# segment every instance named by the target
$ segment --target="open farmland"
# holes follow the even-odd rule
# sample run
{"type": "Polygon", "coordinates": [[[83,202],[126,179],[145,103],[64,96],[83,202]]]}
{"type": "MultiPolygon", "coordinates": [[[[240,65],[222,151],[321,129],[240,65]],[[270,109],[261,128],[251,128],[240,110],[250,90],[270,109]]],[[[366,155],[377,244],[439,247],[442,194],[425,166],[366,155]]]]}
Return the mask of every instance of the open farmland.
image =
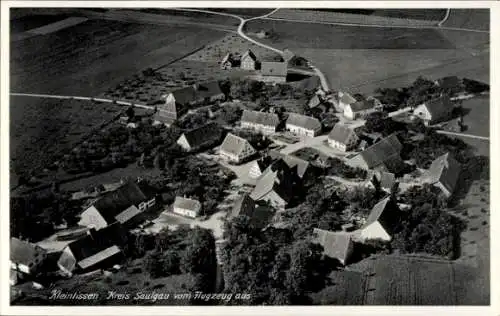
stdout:
{"type": "Polygon", "coordinates": [[[16,96],[10,98],[11,111],[10,118],[10,152],[13,171],[17,172],[35,169],[39,170],[50,163],[57,154],[69,150],[85,136],[100,125],[108,122],[119,114],[123,107],[109,103],[100,103],[88,101],[74,100],[43,99],[16,96]]]}
{"type": "MultiPolygon", "coordinates": [[[[70,95],[97,97],[127,78],[148,67],[156,68],[170,63],[191,53],[206,44],[222,36],[223,32],[206,29],[138,24],[99,20],[91,20],[50,34],[35,36],[11,43],[11,72],[10,83],[12,92],[70,95]]],[[[23,169],[28,170],[39,168],[61,149],[69,146],[91,130],[118,113],[118,109],[110,104],[101,104],[97,107],[77,101],[62,101],[32,98],[16,98],[12,98],[10,110],[12,142],[11,157],[15,170],[23,169]]]]}
{"type": "Polygon", "coordinates": [[[490,14],[489,9],[476,9],[472,10],[468,9],[451,9],[450,15],[444,24],[444,26],[448,27],[467,28],[472,29],[483,30],[488,31],[490,27],[490,14]]]}
{"type": "Polygon", "coordinates": [[[330,280],[332,283],[320,291],[310,295],[313,301],[313,304],[324,305],[363,305],[365,288],[366,277],[364,273],[353,271],[335,271],[330,274],[330,280]]]}

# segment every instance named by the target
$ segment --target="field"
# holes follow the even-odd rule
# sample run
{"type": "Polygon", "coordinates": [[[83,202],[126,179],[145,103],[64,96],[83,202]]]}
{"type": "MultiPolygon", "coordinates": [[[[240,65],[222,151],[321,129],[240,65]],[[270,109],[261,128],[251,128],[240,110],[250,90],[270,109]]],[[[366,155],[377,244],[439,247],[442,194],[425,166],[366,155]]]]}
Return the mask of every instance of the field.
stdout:
{"type": "Polygon", "coordinates": [[[10,28],[11,34],[15,34],[23,32],[28,30],[33,29],[52,23],[63,20],[67,18],[67,16],[62,14],[58,15],[45,15],[40,14],[34,15],[24,16],[12,19],[10,23],[10,28]]]}
{"type": "Polygon", "coordinates": [[[399,18],[406,19],[429,20],[438,21],[444,18],[446,11],[445,9],[310,9],[316,11],[333,13],[334,12],[352,14],[370,15],[377,16],[399,18]]]}
{"type": "Polygon", "coordinates": [[[243,17],[255,17],[264,15],[272,11],[274,9],[272,8],[204,8],[207,10],[226,13],[233,14],[243,17]]]}
{"type": "Polygon", "coordinates": [[[11,109],[10,122],[10,151],[12,167],[14,172],[24,171],[35,168],[39,171],[49,164],[58,153],[69,150],[85,136],[89,134],[92,130],[111,120],[125,108],[109,103],[100,103],[88,101],[76,100],[41,99],[29,97],[20,97],[16,96],[10,98],[11,109]]]}
{"type": "MultiPolygon", "coordinates": [[[[465,133],[481,136],[489,137],[490,135],[489,131],[490,125],[489,126],[490,116],[490,100],[489,96],[480,96],[468,100],[464,100],[462,104],[463,108],[470,111],[464,118],[464,122],[467,126],[465,133]]],[[[479,155],[489,156],[489,148],[490,142],[486,140],[467,138],[464,137],[463,140],[476,148],[478,156],[479,155]]]]}
{"type": "Polygon", "coordinates": [[[324,305],[362,305],[364,300],[364,293],[366,277],[363,273],[352,271],[333,271],[330,276],[330,280],[332,284],[327,286],[319,292],[311,294],[310,296],[313,301],[313,304],[324,305]]]}
{"type": "Polygon", "coordinates": [[[208,13],[199,12],[191,11],[185,11],[153,8],[139,10],[146,13],[159,14],[168,16],[172,23],[180,23],[184,22],[189,23],[206,23],[223,26],[230,26],[237,27],[239,24],[239,20],[235,18],[229,16],[225,16],[208,13]]]}
{"type": "MultiPolygon", "coordinates": [[[[223,32],[206,29],[138,24],[99,20],[91,20],[50,34],[37,36],[11,43],[11,92],[95,96],[102,95],[106,90],[148,67],[155,68],[166,65],[191,53],[206,44],[222,36],[223,32]]],[[[15,162],[15,169],[38,169],[62,148],[70,147],[77,139],[106,120],[117,114],[119,109],[111,104],[101,105],[97,108],[79,101],[57,101],[44,99],[12,97],[10,110],[12,140],[11,161],[15,162]]]]}
{"type": "Polygon", "coordinates": [[[468,9],[452,9],[449,17],[444,24],[444,26],[449,27],[468,28],[482,30],[489,30],[490,26],[490,14],[489,9],[476,9],[472,10],[468,9]]]}

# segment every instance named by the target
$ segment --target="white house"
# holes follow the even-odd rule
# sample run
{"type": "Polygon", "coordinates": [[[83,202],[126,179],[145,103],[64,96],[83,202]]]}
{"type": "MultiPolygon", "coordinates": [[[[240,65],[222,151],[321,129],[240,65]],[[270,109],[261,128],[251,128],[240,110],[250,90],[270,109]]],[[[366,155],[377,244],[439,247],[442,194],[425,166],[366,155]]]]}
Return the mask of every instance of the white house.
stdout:
{"type": "Polygon", "coordinates": [[[357,101],[353,103],[349,104],[344,107],[344,111],[343,114],[347,119],[354,120],[358,118],[361,118],[372,112],[376,111],[375,107],[375,103],[374,99],[369,99],[371,100],[366,99],[366,100],[357,101]]]}
{"type": "Polygon", "coordinates": [[[201,209],[201,203],[197,200],[181,197],[177,196],[179,197],[176,197],[173,205],[173,212],[180,215],[192,218],[196,218],[200,213],[201,209]]]}
{"type": "Polygon", "coordinates": [[[272,113],[262,112],[258,111],[244,110],[242,114],[241,121],[241,127],[246,128],[253,129],[257,131],[267,135],[276,132],[278,126],[280,122],[279,118],[276,114],[272,113]]]}
{"type": "Polygon", "coordinates": [[[321,132],[321,123],[315,118],[307,116],[294,113],[290,113],[286,122],[286,129],[294,134],[312,137],[314,137],[321,132]]]}
{"type": "Polygon", "coordinates": [[[359,140],[359,138],[354,130],[343,124],[337,123],[329,134],[327,141],[329,146],[344,152],[349,151],[354,148],[355,148],[359,140]]]}
{"type": "Polygon", "coordinates": [[[338,93],[338,105],[341,111],[342,110],[343,111],[345,107],[354,103],[358,101],[352,96],[349,93],[340,91],[338,93]]]}
{"type": "Polygon", "coordinates": [[[255,54],[250,50],[248,50],[242,55],[241,59],[241,63],[240,67],[243,69],[248,70],[255,70],[257,65],[257,58],[255,54]]]}
{"type": "Polygon", "coordinates": [[[445,154],[440,156],[433,161],[430,167],[426,172],[424,176],[424,182],[432,184],[440,189],[448,199],[454,192],[461,170],[461,165],[448,153],[445,154]]]}
{"type": "Polygon", "coordinates": [[[26,241],[23,241],[14,237],[10,239],[10,263],[11,269],[17,271],[21,272],[25,274],[32,275],[36,273],[39,269],[47,257],[47,252],[42,248],[36,245],[26,241]]]}
{"type": "Polygon", "coordinates": [[[453,105],[449,97],[445,95],[435,99],[427,101],[421,104],[414,109],[413,114],[417,117],[423,120],[425,125],[429,125],[441,122],[450,119],[451,114],[453,110],[453,105]]]}
{"type": "Polygon", "coordinates": [[[393,202],[389,196],[376,204],[373,208],[365,223],[356,233],[356,238],[361,241],[374,240],[391,241],[394,230],[399,223],[401,216],[401,212],[398,207],[397,204],[393,202]]]}
{"type": "Polygon", "coordinates": [[[228,133],[219,149],[219,153],[222,158],[238,163],[244,161],[249,157],[254,155],[257,152],[247,140],[233,134],[228,133]]]}

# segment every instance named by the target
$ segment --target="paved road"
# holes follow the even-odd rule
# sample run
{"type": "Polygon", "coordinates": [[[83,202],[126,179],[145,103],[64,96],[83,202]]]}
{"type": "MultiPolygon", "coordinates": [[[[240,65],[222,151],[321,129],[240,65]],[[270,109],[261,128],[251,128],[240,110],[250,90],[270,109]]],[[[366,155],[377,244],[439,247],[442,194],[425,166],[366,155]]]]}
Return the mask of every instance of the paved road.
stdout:
{"type": "Polygon", "coordinates": [[[438,24],[439,27],[441,27],[443,23],[447,22],[446,21],[449,17],[451,9],[447,9],[446,15],[445,16],[438,24]]]}
{"type": "Polygon", "coordinates": [[[141,104],[133,103],[132,102],[116,100],[92,97],[76,96],[56,95],[42,94],[20,93],[10,93],[11,96],[21,96],[30,97],[45,98],[64,99],[85,100],[102,102],[111,103],[115,102],[117,104],[136,107],[150,110],[154,110],[154,107],[141,104]]]}
{"type": "Polygon", "coordinates": [[[481,140],[485,140],[489,141],[489,137],[480,136],[476,135],[462,133],[450,132],[451,131],[438,130],[437,133],[442,134],[448,135],[461,137],[472,138],[481,140]]]}

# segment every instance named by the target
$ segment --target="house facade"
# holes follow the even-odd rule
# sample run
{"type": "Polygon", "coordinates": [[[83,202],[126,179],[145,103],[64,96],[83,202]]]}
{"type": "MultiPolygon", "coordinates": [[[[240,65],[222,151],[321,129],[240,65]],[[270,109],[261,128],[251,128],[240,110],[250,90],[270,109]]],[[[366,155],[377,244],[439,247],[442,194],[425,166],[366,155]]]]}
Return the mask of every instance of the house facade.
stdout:
{"type": "Polygon", "coordinates": [[[248,50],[242,55],[241,59],[241,63],[240,67],[243,69],[248,70],[256,70],[257,68],[257,58],[255,54],[250,50],[248,50]]]}
{"type": "Polygon", "coordinates": [[[215,123],[209,123],[197,128],[191,130],[184,133],[178,138],[177,143],[180,147],[189,152],[194,151],[203,147],[212,146],[216,146],[220,142],[221,134],[221,128],[215,123]]]}
{"type": "Polygon", "coordinates": [[[343,114],[347,119],[353,120],[364,117],[365,116],[376,111],[375,106],[375,102],[372,98],[372,100],[365,100],[357,101],[344,107],[343,114]]]}
{"type": "Polygon", "coordinates": [[[357,102],[357,101],[353,96],[346,92],[339,91],[338,94],[338,106],[341,111],[342,111],[346,108],[345,107],[357,102]]]}
{"type": "Polygon", "coordinates": [[[40,268],[47,258],[47,252],[42,248],[36,245],[26,241],[21,240],[14,237],[10,239],[10,264],[11,270],[17,271],[28,275],[32,275],[39,271],[39,267],[40,268]]]}
{"type": "Polygon", "coordinates": [[[175,200],[173,206],[173,212],[180,215],[192,218],[195,218],[200,215],[201,209],[201,203],[197,200],[177,196],[175,200]]]}
{"type": "Polygon", "coordinates": [[[353,129],[349,128],[349,127],[342,124],[337,123],[329,134],[327,141],[329,146],[336,149],[344,152],[349,151],[355,148],[359,140],[359,138],[353,129]]]}
{"type": "Polygon", "coordinates": [[[256,151],[247,140],[233,134],[228,133],[225,138],[219,150],[219,155],[224,159],[237,163],[243,162],[248,158],[254,155],[256,151]]]}
{"type": "Polygon", "coordinates": [[[315,118],[303,115],[292,113],[290,113],[286,122],[286,129],[291,132],[295,134],[303,136],[314,137],[321,133],[322,126],[320,122],[315,118]]]}
{"type": "Polygon", "coordinates": [[[364,225],[356,232],[356,236],[359,241],[377,240],[388,241],[392,241],[392,235],[400,221],[401,216],[401,212],[396,203],[389,197],[387,197],[377,203],[372,209],[364,225]]]}
{"type": "Polygon", "coordinates": [[[241,127],[246,128],[252,129],[262,133],[263,134],[267,135],[275,133],[277,129],[280,122],[279,118],[276,114],[249,110],[244,110],[242,114],[241,121],[241,127]]]}
{"type": "Polygon", "coordinates": [[[441,96],[441,97],[425,102],[416,107],[413,112],[414,115],[423,121],[426,126],[438,123],[450,119],[453,109],[453,105],[449,97],[450,96],[441,96]]]}

